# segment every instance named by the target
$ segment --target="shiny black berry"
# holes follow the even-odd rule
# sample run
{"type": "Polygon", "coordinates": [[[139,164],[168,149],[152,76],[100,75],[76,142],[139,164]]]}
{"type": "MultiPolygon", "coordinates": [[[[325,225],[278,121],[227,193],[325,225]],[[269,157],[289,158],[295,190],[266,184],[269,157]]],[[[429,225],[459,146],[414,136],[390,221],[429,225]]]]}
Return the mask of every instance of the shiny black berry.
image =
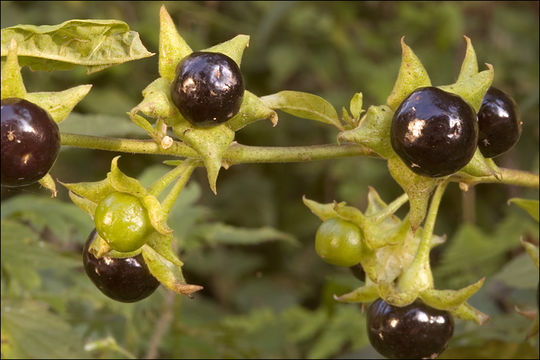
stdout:
{"type": "Polygon", "coordinates": [[[520,137],[521,133],[521,127],[520,114],[517,106],[514,100],[508,95],[502,91],[491,86],[487,91],[478,114],[479,133],[478,146],[484,156],[490,158],[500,155],[512,148],[516,144],[520,137]]]}
{"type": "Polygon", "coordinates": [[[221,53],[203,52],[194,52],[180,61],[176,69],[176,76],[171,86],[171,94],[172,100],[183,116],[192,124],[198,126],[208,126],[220,124],[230,119],[239,112],[245,88],[241,72],[237,64],[229,57],[221,53]]]}
{"type": "Polygon", "coordinates": [[[418,174],[430,177],[439,177],[452,174],[464,167],[472,158],[476,149],[478,140],[478,128],[477,117],[473,108],[460,97],[434,87],[424,87],[416,90],[407,97],[400,105],[394,114],[391,129],[391,143],[394,150],[411,170],[418,174]]]}
{"type": "Polygon", "coordinates": [[[454,328],[453,317],[447,312],[432,308],[417,300],[411,304],[403,307],[391,306],[382,299],[378,299],[370,305],[367,311],[367,329],[369,339],[372,345],[379,353],[388,358],[405,358],[409,359],[434,358],[445,350],[453,334],[454,328]]]}
{"type": "Polygon", "coordinates": [[[5,187],[15,187],[29,185],[37,181],[47,174],[56,160],[60,147],[60,138],[58,126],[44,109],[26,100],[18,98],[7,98],[1,100],[1,185],[5,187]]]}
{"type": "Polygon", "coordinates": [[[153,276],[150,272],[141,254],[134,257],[120,258],[112,258],[107,256],[103,256],[99,259],[89,252],[89,248],[96,236],[96,230],[94,229],[89,236],[85,245],[83,252],[83,262],[85,270],[88,276],[98,289],[107,296],[115,300],[126,303],[139,301],[151,295],[160,284],[153,276]]]}

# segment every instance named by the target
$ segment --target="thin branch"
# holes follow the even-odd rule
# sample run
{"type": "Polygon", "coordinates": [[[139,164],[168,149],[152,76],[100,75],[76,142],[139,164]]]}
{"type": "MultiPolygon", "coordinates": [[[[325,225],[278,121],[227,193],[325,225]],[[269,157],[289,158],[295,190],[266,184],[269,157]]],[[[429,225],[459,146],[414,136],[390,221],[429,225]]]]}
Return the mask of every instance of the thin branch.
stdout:
{"type": "Polygon", "coordinates": [[[174,317],[174,313],[173,309],[175,301],[177,297],[175,293],[171,291],[167,291],[165,297],[165,302],[162,310],[161,315],[156,324],[145,359],[154,359],[158,357],[159,353],[159,347],[161,343],[163,337],[166,333],[174,317]]]}
{"type": "MultiPolygon", "coordinates": [[[[223,156],[224,165],[229,165],[251,163],[274,163],[305,162],[357,156],[364,156],[382,159],[378,154],[363,146],[354,144],[328,144],[308,146],[275,147],[257,146],[251,146],[233,143],[227,150],[223,156]]],[[[179,141],[174,141],[171,146],[166,149],[161,148],[152,140],[142,140],[102,137],[61,133],[61,145],[120,152],[162,155],[168,155],[183,158],[199,158],[198,153],[190,147],[179,141]]],[[[539,178],[538,174],[517,170],[500,168],[501,174],[500,179],[494,176],[476,177],[467,177],[460,175],[454,175],[449,178],[450,181],[464,183],[468,185],[474,185],[480,183],[496,183],[521,186],[539,189],[539,178]]]]}

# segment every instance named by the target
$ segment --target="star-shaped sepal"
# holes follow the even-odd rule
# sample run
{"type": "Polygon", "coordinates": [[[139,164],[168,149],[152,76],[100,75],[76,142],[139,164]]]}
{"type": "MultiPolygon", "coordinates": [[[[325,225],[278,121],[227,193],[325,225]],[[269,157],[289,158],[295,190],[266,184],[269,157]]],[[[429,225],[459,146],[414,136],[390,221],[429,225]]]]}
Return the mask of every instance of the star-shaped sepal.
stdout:
{"type": "Polygon", "coordinates": [[[141,185],[139,181],[123,173],[118,166],[119,155],[112,160],[111,169],[106,178],[98,182],[66,183],[61,184],[69,189],[69,196],[74,203],[93,218],[99,204],[112,193],[119,192],[137,197],[147,212],[151,223],[152,229],[144,240],[144,245],[135,251],[126,253],[112,250],[107,241],[98,235],[89,249],[97,258],[106,255],[112,257],[131,257],[142,253],[150,271],[161,283],[173,291],[188,295],[203,288],[198,285],[187,284],[182,273],[182,262],[171,248],[171,244],[173,240],[173,231],[166,222],[170,206],[174,201],[187,181],[196,165],[196,161],[188,160],[182,162],[166,176],[178,177],[176,184],[162,203],[156,198],[162,187],[159,180],[148,189],[141,185]]]}
{"type": "MultiPolygon", "coordinates": [[[[269,119],[275,127],[278,120],[276,112],[264,104],[259,97],[246,90],[243,99],[239,112],[233,118],[222,124],[209,128],[195,126],[188,122],[180,113],[172,101],[170,94],[170,87],[175,77],[177,64],[186,56],[192,53],[192,50],[178,32],[167,10],[162,6],[160,12],[159,78],[150,84],[143,92],[144,99],[129,113],[132,120],[148,132],[151,137],[162,147],[170,146],[171,140],[167,135],[167,127],[171,127],[175,135],[198,153],[207,170],[209,183],[213,192],[217,193],[216,183],[219,171],[222,166],[223,155],[234,140],[235,132],[252,122],[262,119],[269,119]],[[154,126],[139,113],[156,120],[154,126]]],[[[249,42],[249,35],[238,35],[232,39],[200,51],[217,52],[227,55],[240,66],[243,53],[249,42]]]]}

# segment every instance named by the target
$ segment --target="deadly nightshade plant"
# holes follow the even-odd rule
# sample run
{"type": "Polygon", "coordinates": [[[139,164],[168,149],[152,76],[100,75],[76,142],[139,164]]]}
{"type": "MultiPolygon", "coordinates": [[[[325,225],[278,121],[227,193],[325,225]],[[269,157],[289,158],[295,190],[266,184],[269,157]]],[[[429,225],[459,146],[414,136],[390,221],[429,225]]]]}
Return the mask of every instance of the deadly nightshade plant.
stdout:
{"type": "MultiPolygon", "coordinates": [[[[466,52],[457,81],[453,84],[434,86],[421,62],[401,38],[402,61],[396,82],[385,103],[363,109],[363,95],[359,92],[352,96],[348,109],[342,107],[341,118],[330,103],[317,95],[288,90],[260,97],[245,89],[241,71],[242,56],[249,43],[249,35],[240,35],[209,48],[193,51],[180,35],[164,5],[160,10],[160,27],[158,77],[142,91],[142,101],[127,113],[132,121],[149,135],[149,140],[103,138],[72,134],[60,134],[61,145],[122,152],[167,155],[175,158],[164,163],[174,167],[148,187],[120,171],[118,155],[112,161],[110,171],[102,181],[61,184],[68,189],[71,200],[93,219],[96,227],[87,242],[84,255],[92,275],[104,259],[123,264],[122,259],[135,259],[145,267],[142,275],[150,286],[127,297],[116,297],[121,301],[135,301],[150,295],[160,283],[174,292],[189,296],[203,287],[186,283],[182,271],[183,263],[172,248],[173,232],[167,223],[169,212],[196,167],[205,167],[210,189],[216,195],[219,169],[242,163],[307,161],[354,156],[370,156],[386,160],[389,173],[405,192],[387,204],[370,186],[366,209],[362,211],[343,202],[319,203],[304,196],[303,202],[322,222],[315,237],[315,250],[328,263],[364,271],[365,284],[351,292],[334,297],[337,301],[371,303],[375,314],[378,307],[387,306],[396,312],[411,307],[427,316],[442,316],[448,325],[441,330],[445,335],[432,354],[443,350],[452,334],[454,317],[484,323],[489,317],[466,302],[483,284],[484,278],[460,290],[436,290],[429,260],[430,249],[444,242],[445,237],[433,234],[442,197],[449,183],[459,182],[461,190],[479,183],[495,182],[538,188],[538,175],[499,168],[478,145],[477,115],[494,78],[494,68],[486,63],[487,70],[479,71],[475,52],[468,37],[466,52]],[[236,131],[258,120],[269,119],[274,127],[278,122],[277,110],[332,126],[339,130],[338,144],[275,148],[242,145],[234,141],[236,131]],[[410,211],[402,219],[393,214],[406,203],[410,211]],[[210,72],[196,79],[193,66],[210,72]],[[427,158],[426,149],[437,148],[433,158],[427,158]],[[219,95],[219,85],[232,91],[219,95]],[[209,111],[199,118],[201,108],[209,111]],[[195,104],[200,98],[210,103],[195,104]],[[196,91],[188,96],[191,84],[196,91]]],[[[37,30],[27,27],[3,29],[1,35],[11,38],[6,60],[2,68],[2,99],[18,98],[37,105],[57,123],[65,119],[71,110],[90,90],[90,84],[57,93],[27,93],[20,75],[19,61],[38,70],[64,69],[83,64],[91,73],[124,62],[151,55],[124,23],[112,20],[79,20],[37,30]],[[73,46],[75,61],[45,61],[46,53],[17,55],[17,45],[24,45],[27,37],[55,36],[60,31],[93,42],[96,27],[103,36],[104,49],[88,64],[73,46]],[[107,48],[118,45],[132,56],[115,59],[107,48]]],[[[55,192],[55,183],[48,173],[38,181],[55,192]]],[[[400,356],[395,353],[382,351],[385,356],[400,356]]],[[[103,281],[92,278],[99,288],[103,281]]],[[[405,356],[425,356],[414,352],[405,356]]]]}

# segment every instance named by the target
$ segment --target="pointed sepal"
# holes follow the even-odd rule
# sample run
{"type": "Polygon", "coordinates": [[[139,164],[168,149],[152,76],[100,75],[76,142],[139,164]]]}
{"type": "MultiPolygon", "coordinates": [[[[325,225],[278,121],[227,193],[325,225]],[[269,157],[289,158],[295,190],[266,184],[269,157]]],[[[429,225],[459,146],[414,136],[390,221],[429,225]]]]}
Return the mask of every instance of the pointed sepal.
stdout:
{"type": "Polygon", "coordinates": [[[176,67],[180,60],[191,53],[192,50],[178,32],[174,23],[170,15],[163,4],[160,9],[160,24],[159,47],[159,75],[171,82],[173,81],[176,73],[176,67]]]}
{"type": "Polygon", "coordinates": [[[404,37],[401,38],[402,56],[402,60],[397,79],[395,83],[392,91],[388,97],[386,103],[394,112],[405,98],[416,89],[420,87],[431,86],[431,81],[424,67],[421,62],[409,46],[406,45],[404,41],[404,37]]]}
{"type": "Polygon", "coordinates": [[[464,58],[461,67],[457,82],[465,81],[478,73],[478,64],[476,54],[474,49],[470,40],[467,36],[464,36],[466,43],[466,50],[464,58]]]}
{"type": "Polygon", "coordinates": [[[47,111],[56,123],[59,123],[66,119],[69,114],[78,103],[88,94],[92,87],[92,85],[81,85],[63,91],[55,92],[41,92],[27,93],[25,98],[31,102],[35,103],[47,111]]]}
{"type": "Polygon", "coordinates": [[[276,112],[264,104],[259,97],[246,90],[244,93],[244,97],[239,111],[236,115],[225,123],[225,125],[234,131],[238,130],[253,122],[264,119],[269,119],[274,127],[278,122],[278,116],[276,112]]]}
{"type": "Polygon", "coordinates": [[[97,205],[96,203],[82,196],[77,195],[77,194],[70,190],[68,194],[73,203],[76,205],[85,212],[93,219],[97,205]]]}
{"type": "Polygon", "coordinates": [[[207,170],[208,180],[212,191],[217,195],[217,189],[216,185],[218,174],[222,165],[222,159],[225,152],[234,139],[235,133],[225,125],[220,125],[209,128],[193,128],[185,120],[172,127],[174,133],[184,142],[195,150],[201,157],[207,170]]]}
{"type": "Polygon", "coordinates": [[[485,94],[491,85],[494,77],[494,70],[492,64],[485,64],[489,68],[468,78],[462,80],[450,85],[438,86],[439,89],[458,95],[470,105],[471,105],[477,114],[479,110],[485,94]]]}
{"type": "Polygon", "coordinates": [[[489,316],[468,304],[469,303],[465,303],[461,305],[455,310],[450,311],[452,315],[461,319],[466,320],[471,320],[479,325],[483,325],[485,323],[489,320],[489,316]]]}
{"type": "Polygon", "coordinates": [[[51,197],[56,197],[57,195],[56,185],[53,178],[52,177],[48,172],[46,175],[39,180],[40,185],[42,186],[51,192],[51,197]]]}
{"type": "Polygon", "coordinates": [[[485,158],[482,154],[479,148],[477,148],[472,158],[467,165],[458,171],[474,177],[490,176],[494,176],[500,179],[501,172],[497,165],[485,158]]]}
{"type": "Polygon", "coordinates": [[[434,189],[441,180],[422,176],[415,173],[408,168],[399,157],[395,156],[388,160],[387,165],[391,175],[407,194],[409,198],[410,209],[409,214],[409,220],[414,233],[426,216],[430,196],[434,189]]]}
{"type": "Polygon", "coordinates": [[[457,308],[463,304],[481,288],[486,278],[482,278],[477,282],[459,290],[442,290],[430,289],[420,292],[419,296],[424,303],[434,308],[442,310],[457,310],[457,308]]]}
{"type": "Polygon", "coordinates": [[[368,303],[376,300],[379,296],[378,288],[376,284],[371,283],[360,287],[356,289],[351,292],[338,296],[334,295],[334,299],[337,301],[347,303],[368,303]]]}
{"type": "Polygon", "coordinates": [[[345,142],[360,144],[365,146],[376,152],[384,158],[388,158],[394,154],[390,141],[390,131],[393,114],[392,110],[385,104],[380,106],[369,106],[367,113],[358,126],[354,129],[341,132],[338,136],[338,143],[345,142]]]}
{"type": "Polygon", "coordinates": [[[240,34],[229,40],[206,49],[200,51],[210,52],[214,52],[221,53],[229,57],[234,60],[239,67],[240,67],[243,54],[245,48],[249,46],[249,42],[250,38],[248,35],[240,34]]]}
{"type": "Polygon", "coordinates": [[[145,244],[142,248],[142,255],[151,273],[158,281],[169,289],[177,293],[190,296],[193,293],[202,289],[204,287],[197,285],[187,284],[184,278],[181,267],[176,265],[168,260],[157,252],[151,247],[145,244]]]}
{"type": "Polygon", "coordinates": [[[20,72],[20,68],[17,55],[17,40],[12,39],[9,46],[7,58],[5,64],[3,64],[1,71],[1,99],[10,98],[25,98],[26,91],[22,77],[20,72]]]}

